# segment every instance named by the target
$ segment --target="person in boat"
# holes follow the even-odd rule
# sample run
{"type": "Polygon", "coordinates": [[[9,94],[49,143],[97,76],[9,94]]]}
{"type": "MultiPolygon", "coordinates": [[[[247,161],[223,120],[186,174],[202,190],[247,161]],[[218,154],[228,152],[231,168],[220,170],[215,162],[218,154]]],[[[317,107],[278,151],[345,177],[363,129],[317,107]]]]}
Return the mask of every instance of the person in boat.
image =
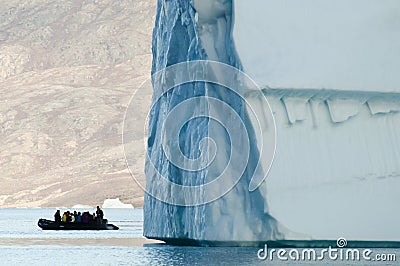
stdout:
{"type": "Polygon", "coordinates": [[[81,212],[78,212],[76,216],[75,221],[77,223],[81,223],[82,221],[82,219],[81,212]]]}
{"type": "Polygon", "coordinates": [[[61,221],[60,209],[59,211],[58,209],[54,215],[54,219],[56,223],[60,223],[61,221]]]}
{"type": "Polygon", "coordinates": [[[68,222],[72,222],[72,216],[70,212],[68,211],[67,210],[67,214],[66,221],[68,222]]]}
{"type": "Polygon", "coordinates": [[[62,218],[62,222],[67,222],[67,212],[64,212],[62,218]]]}
{"type": "Polygon", "coordinates": [[[72,222],[76,222],[76,221],[77,215],[78,217],[77,211],[74,211],[72,217],[72,222]]]}
{"type": "Polygon", "coordinates": [[[96,215],[98,224],[99,223],[103,223],[104,213],[100,208],[101,207],[97,206],[96,215]]]}
{"type": "Polygon", "coordinates": [[[71,212],[70,215],[70,222],[73,223],[75,222],[75,217],[74,213],[71,212]]]}
{"type": "Polygon", "coordinates": [[[84,212],[82,215],[82,223],[86,223],[85,224],[89,223],[89,212],[84,212]]]}

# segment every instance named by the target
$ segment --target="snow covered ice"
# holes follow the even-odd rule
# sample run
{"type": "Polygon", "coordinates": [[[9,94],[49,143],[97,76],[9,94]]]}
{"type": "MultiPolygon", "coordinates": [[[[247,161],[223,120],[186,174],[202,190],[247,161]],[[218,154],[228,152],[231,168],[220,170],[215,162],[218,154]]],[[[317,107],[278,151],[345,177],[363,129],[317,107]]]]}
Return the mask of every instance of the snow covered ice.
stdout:
{"type": "Polygon", "coordinates": [[[102,205],[102,208],[109,208],[120,209],[118,208],[127,209],[132,209],[134,208],[132,204],[126,204],[122,202],[120,202],[122,201],[118,198],[114,199],[105,199],[102,205]]]}
{"type": "MultiPolygon", "coordinates": [[[[153,73],[180,62],[196,60],[214,60],[242,69],[257,81],[269,101],[276,123],[277,138],[275,159],[266,180],[253,192],[248,189],[255,162],[263,151],[252,147],[249,164],[237,185],[228,193],[214,202],[198,206],[177,206],[165,203],[146,193],[144,209],[144,235],[151,238],[207,241],[208,245],[220,241],[233,241],[240,245],[247,242],[286,239],[335,239],[342,237],[352,240],[400,241],[398,205],[400,180],[400,76],[397,72],[400,67],[400,4],[396,1],[384,1],[339,0],[318,4],[311,0],[291,1],[250,0],[246,1],[209,0],[181,0],[165,1],[159,0],[155,27],[153,34],[153,73]]],[[[199,82],[178,86],[158,99],[150,113],[149,125],[148,156],[146,167],[147,189],[181,200],[203,196],[182,193],[156,182],[154,168],[171,181],[188,186],[207,183],[230,157],[220,152],[207,171],[193,172],[183,170],[170,162],[164,153],[162,139],[163,122],[174,108],[189,98],[208,95],[226,101],[247,123],[254,123],[252,116],[248,114],[240,97],[217,86],[199,82]]],[[[222,130],[205,117],[190,120],[183,128],[179,140],[182,154],[192,159],[198,158],[202,140],[207,137],[213,139],[219,148],[234,148],[222,130]]],[[[266,117],[263,132],[249,130],[250,144],[269,143],[271,134],[264,134],[273,124],[266,117]]],[[[259,103],[259,95],[250,90],[245,98],[257,109],[267,108],[259,103]]],[[[159,95],[162,85],[154,80],[154,93],[159,95]]]]}

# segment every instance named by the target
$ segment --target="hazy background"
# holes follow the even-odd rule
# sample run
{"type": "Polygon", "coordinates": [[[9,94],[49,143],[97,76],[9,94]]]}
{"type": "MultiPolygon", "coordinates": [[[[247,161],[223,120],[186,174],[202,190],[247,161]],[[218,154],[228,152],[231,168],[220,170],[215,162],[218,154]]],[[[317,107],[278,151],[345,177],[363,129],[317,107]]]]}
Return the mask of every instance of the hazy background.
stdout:
{"type": "MultiPolygon", "coordinates": [[[[72,1],[38,0],[30,1],[0,0],[0,207],[32,207],[71,206],[75,204],[100,205],[105,198],[118,198],[139,207],[143,201],[143,192],[132,179],[126,166],[122,146],[122,123],[125,110],[132,94],[150,74],[151,60],[151,34],[154,22],[156,1],[132,0],[108,0],[72,1]]],[[[136,128],[138,132],[137,147],[137,168],[132,171],[138,179],[144,179],[144,121],[138,119],[136,128]]],[[[145,92],[137,103],[139,113],[146,114],[151,92],[145,92]]]]}

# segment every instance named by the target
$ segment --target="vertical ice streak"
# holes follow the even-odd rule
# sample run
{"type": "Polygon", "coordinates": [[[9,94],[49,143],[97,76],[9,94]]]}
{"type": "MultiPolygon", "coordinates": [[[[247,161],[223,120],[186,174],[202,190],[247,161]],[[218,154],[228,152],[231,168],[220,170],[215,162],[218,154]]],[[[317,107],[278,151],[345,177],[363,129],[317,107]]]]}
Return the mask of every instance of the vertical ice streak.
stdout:
{"type": "MultiPolygon", "coordinates": [[[[218,123],[205,117],[199,117],[188,122],[180,129],[179,146],[183,155],[190,159],[202,158],[199,151],[209,144],[201,140],[209,138],[216,142],[217,154],[210,167],[198,172],[185,171],[170,161],[162,149],[163,142],[170,140],[163,137],[162,125],[170,113],[184,101],[194,97],[205,96],[220,100],[236,111],[240,118],[246,120],[250,143],[250,160],[237,185],[225,195],[212,203],[194,207],[176,206],[159,201],[148,194],[145,195],[144,216],[144,235],[147,237],[172,241],[230,241],[245,242],[284,238],[276,221],[268,214],[264,196],[257,190],[249,192],[249,183],[255,171],[260,171],[257,167],[259,154],[256,141],[256,133],[252,128],[243,99],[233,92],[219,85],[201,82],[179,85],[158,98],[154,97],[149,121],[148,154],[146,169],[147,191],[156,191],[189,203],[189,197],[207,197],[207,193],[214,193],[214,191],[204,191],[205,194],[188,195],[168,186],[161,186],[155,177],[156,171],[174,183],[188,186],[208,183],[221,173],[230,157],[229,149],[240,153],[239,143],[231,143],[224,130],[218,123]]],[[[233,18],[233,0],[199,0],[191,1],[181,0],[165,1],[159,0],[155,27],[153,33],[153,74],[165,68],[181,62],[199,60],[211,60],[221,62],[240,69],[240,61],[236,53],[232,36],[233,18]]],[[[196,115],[198,108],[206,108],[211,113],[226,112],[216,105],[200,103],[187,110],[196,115]]],[[[225,75],[215,67],[212,74],[224,81],[235,77],[225,75]]],[[[162,80],[153,80],[154,94],[157,95],[162,88],[162,80]]],[[[227,122],[235,125],[234,119],[227,122]]],[[[176,78],[184,73],[176,73],[176,78]]]]}

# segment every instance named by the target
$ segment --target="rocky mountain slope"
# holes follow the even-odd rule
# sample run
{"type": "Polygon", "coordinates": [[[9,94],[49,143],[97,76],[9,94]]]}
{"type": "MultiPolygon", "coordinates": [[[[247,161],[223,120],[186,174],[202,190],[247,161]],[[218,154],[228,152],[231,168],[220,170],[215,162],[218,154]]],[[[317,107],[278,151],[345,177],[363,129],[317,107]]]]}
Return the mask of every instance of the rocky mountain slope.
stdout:
{"type": "MultiPolygon", "coordinates": [[[[151,59],[151,36],[156,5],[156,1],[124,0],[58,1],[54,0],[8,1],[2,0],[0,8],[0,207],[25,207],[70,206],[78,203],[92,205],[101,204],[105,198],[118,198],[139,207],[143,200],[143,192],[134,181],[126,166],[122,144],[122,129],[125,110],[132,95],[150,75],[151,59]]],[[[136,178],[144,180],[143,168],[144,160],[144,121],[151,98],[151,89],[136,94],[138,118],[134,126],[137,131],[137,167],[131,169],[136,178]]]]}

